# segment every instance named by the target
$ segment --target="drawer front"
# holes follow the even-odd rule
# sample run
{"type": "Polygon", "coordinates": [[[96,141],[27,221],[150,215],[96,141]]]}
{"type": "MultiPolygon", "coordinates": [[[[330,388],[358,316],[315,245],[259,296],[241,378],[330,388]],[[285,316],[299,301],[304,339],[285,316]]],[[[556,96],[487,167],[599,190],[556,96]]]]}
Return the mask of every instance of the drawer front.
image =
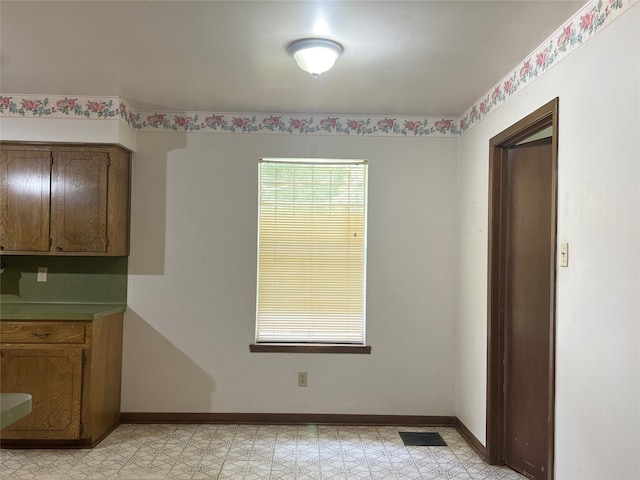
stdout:
{"type": "Polygon", "coordinates": [[[57,343],[67,343],[80,344],[85,343],[85,325],[76,323],[33,322],[12,322],[1,322],[0,327],[0,341],[3,343],[42,343],[46,344],[57,343]]]}

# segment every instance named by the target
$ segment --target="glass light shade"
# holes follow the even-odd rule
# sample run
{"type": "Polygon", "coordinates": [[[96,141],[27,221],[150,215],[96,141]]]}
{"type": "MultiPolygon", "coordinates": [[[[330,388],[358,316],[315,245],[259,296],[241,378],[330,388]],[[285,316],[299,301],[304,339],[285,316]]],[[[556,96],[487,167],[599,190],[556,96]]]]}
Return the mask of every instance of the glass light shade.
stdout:
{"type": "Polygon", "coordinates": [[[289,52],[294,58],[301,69],[312,74],[315,77],[328,70],[333,66],[336,60],[343,50],[342,46],[336,42],[324,39],[303,39],[292,43],[289,47],[289,52]]]}

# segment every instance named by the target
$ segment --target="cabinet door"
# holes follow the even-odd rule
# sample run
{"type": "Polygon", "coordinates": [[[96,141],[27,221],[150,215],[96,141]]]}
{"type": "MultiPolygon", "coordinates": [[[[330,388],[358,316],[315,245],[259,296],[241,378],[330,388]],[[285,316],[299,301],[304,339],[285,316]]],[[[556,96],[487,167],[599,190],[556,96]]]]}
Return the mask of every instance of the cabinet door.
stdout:
{"type": "Polygon", "coordinates": [[[79,252],[106,253],[107,245],[107,198],[108,156],[107,152],[77,151],[61,151],[54,154],[52,186],[52,228],[53,246],[56,252],[79,252]]]}
{"type": "Polygon", "coordinates": [[[9,150],[2,149],[0,157],[0,247],[5,253],[14,251],[37,252],[49,252],[49,245],[51,164],[51,152],[45,151],[31,151],[9,150]]]}
{"type": "Polygon", "coordinates": [[[59,348],[57,349],[8,349],[2,351],[1,366],[1,387],[3,392],[28,393],[32,395],[32,413],[2,430],[2,437],[8,439],[80,439],[81,398],[82,384],[82,348],[71,349],[59,348]]]}

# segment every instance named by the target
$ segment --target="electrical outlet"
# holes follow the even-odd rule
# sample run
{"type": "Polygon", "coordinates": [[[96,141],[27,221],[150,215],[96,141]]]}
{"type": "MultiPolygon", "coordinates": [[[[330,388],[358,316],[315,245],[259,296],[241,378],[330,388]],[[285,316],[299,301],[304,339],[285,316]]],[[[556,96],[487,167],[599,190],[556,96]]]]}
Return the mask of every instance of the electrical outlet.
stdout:
{"type": "Polygon", "coordinates": [[[308,376],[307,372],[298,372],[298,387],[307,387],[308,385],[308,376]]]}
{"type": "Polygon", "coordinates": [[[48,267],[38,267],[37,280],[37,282],[47,282],[48,267]]]}

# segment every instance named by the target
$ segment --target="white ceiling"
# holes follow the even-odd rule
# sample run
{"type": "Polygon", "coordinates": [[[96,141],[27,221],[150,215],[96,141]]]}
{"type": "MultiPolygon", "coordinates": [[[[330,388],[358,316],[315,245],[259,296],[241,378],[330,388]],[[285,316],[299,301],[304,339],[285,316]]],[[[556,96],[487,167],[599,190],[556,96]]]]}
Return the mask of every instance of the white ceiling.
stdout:
{"type": "Polygon", "coordinates": [[[279,113],[321,113],[379,115],[459,115],[584,5],[585,1],[400,1],[104,1],[0,1],[0,85],[2,93],[56,95],[121,96],[138,110],[279,113]],[[285,49],[292,40],[308,36],[325,36],[339,41],[346,49],[332,70],[315,79],[300,70],[285,49]]]}

